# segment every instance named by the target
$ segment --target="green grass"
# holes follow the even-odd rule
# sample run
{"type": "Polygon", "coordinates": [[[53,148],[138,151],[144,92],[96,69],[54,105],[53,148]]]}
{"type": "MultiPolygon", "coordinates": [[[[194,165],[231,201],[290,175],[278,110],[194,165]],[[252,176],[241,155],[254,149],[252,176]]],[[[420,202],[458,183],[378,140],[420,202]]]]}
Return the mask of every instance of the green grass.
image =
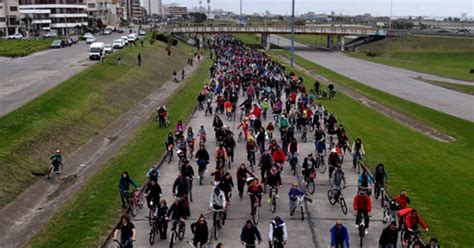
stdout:
{"type": "Polygon", "coordinates": [[[470,85],[468,85],[452,83],[445,82],[434,80],[425,79],[421,78],[417,78],[417,80],[420,80],[424,82],[439,86],[444,88],[449,89],[463,93],[474,95],[474,84],[470,85]]]}
{"type": "Polygon", "coordinates": [[[180,69],[186,64],[186,60],[192,53],[191,48],[180,44],[178,48],[173,47],[172,57],[166,56],[164,43],[158,42],[151,46],[127,48],[106,58],[104,63],[99,63],[90,67],[20,108],[0,119],[0,163],[2,167],[0,174],[0,206],[3,206],[36,181],[38,175],[44,174],[49,166],[49,154],[59,147],[66,156],[93,137],[101,130],[149,94],[152,90],[156,89],[170,77],[174,69],[180,69]],[[135,62],[138,51],[142,54],[142,66],[138,67],[135,62]],[[123,64],[119,66],[115,63],[118,53],[122,57],[123,64]]]}
{"type": "MultiPolygon", "coordinates": [[[[360,92],[368,97],[385,105],[393,108],[455,137],[457,141],[449,143],[434,140],[389,118],[357,101],[342,94],[337,94],[335,101],[327,101],[323,103],[330,112],[336,113],[339,122],[344,124],[351,140],[361,137],[365,145],[369,163],[372,167],[377,163],[381,162],[385,164],[391,179],[388,190],[393,195],[406,188],[412,200],[412,206],[418,209],[430,227],[430,235],[438,238],[445,245],[452,247],[465,247],[465,245],[474,243],[474,228],[466,218],[474,215],[474,211],[471,206],[474,202],[474,193],[471,186],[474,175],[472,164],[474,157],[474,123],[432,110],[363,85],[301,58],[297,57],[296,62],[308,70],[317,72],[330,79],[360,92]]],[[[314,81],[309,77],[305,76],[305,83],[310,87],[314,81]]],[[[275,55],[282,52],[270,52],[275,55]]],[[[288,55],[287,51],[282,53],[288,55]]]]}
{"type": "MultiPolygon", "coordinates": [[[[30,242],[27,247],[97,247],[101,245],[104,238],[113,227],[122,212],[117,185],[122,171],[127,170],[138,183],[145,181],[145,172],[150,165],[160,159],[164,151],[163,142],[166,138],[169,130],[158,127],[151,117],[136,133],[132,141],[124,147],[116,157],[100,169],[86,184],[73,200],[66,205],[30,242]]],[[[175,95],[178,97],[169,97],[166,105],[171,115],[171,124],[179,120],[186,120],[190,115],[195,105],[196,96],[209,76],[208,68],[212,64],[207,58],[200,66],[193,76],[187,79],[185,88],[175,95]]]]}
{"type": "Polygon", "coordinates": [[[474,74],[468,72],[474,68],[474,38],[457,38],[441,37],[419,36],[405,36],[407,37],[390,38],[364,46],[357,52],[349,52],[348,54],[354,57],[388,65],[426,73],[469,81],[474,81],[474,74]],[[370,51],[378,56],[373,57],[367,56],[370,51]]]}
{"type": "Polygon", "coordinates": [[[41,38],[37,39],[33,39],[29,40],[25,39],[17,40],[0,40],[0,56],[14,57],[18,57],[25,56],[38,51],[49,49],[51,44],[53,40],[59,39],[61,38],[41,38]]]}

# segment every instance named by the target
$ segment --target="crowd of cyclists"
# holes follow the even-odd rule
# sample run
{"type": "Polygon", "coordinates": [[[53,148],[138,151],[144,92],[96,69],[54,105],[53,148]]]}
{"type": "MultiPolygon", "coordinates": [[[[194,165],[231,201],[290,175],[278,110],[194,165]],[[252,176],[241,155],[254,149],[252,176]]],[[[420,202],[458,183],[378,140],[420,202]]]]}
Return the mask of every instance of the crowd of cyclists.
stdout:
{"type": "MultiPolygon", "coordinates": [[[[304,86],[302,78],[293,73],[285,75],[285,68],[263,53],[248,47],[230,35],[217,35],[212,38],[212,53],[216,56],[210,70],[211,80],[204,85],[198,97],[198,109],[213,119],[212,128],[202,125],[196,130],[179,120],[165,142],[166,149],[171,148],[170,161],[175,149],[178,156],[179,174],[172,185],[172,192],[163,192],[158,182],[160,175],[158,164],[151,167],[147,173],[148,183],[144,191],[147,206],[151,209],[149,217],[152,231],[159,233],[161,239],[167,239],[171,233],[180,233],[184,228],[186,219],[190,216],[193,180],[199,178],[201,184],[203,178],[210,176],[213,180],[209,200],[209,210],[217,229],[225,225],[234,187],[234,180],[232,171],[235,151],[238,142],[245,142],[247,161],[238,165],[235,175],[239,199],[249,196],[251,216],[255,215],[262,203],[262,197],[267,194],[266,202],[271,203],[280,197],[282,184],[282,174],[286,168],[296,177],[288,193],[290,216],[296,212],[299,197],[311,203],[310,195],[314,192],[316,173],[323,174],[328,166],[328,178],[335,202],[339,201],[346,186],[346,176],[342,164],[346,153],[351,153],[353,169],[358,169],[358,193],[354,196],[353,205],[357,229],[363,224],[363,231],[367,234],[373,205],[371,195],[379,196],[388,178],[384,164],[379,164],[372,176],[360,163],[365,154],[362,140],[358,137],[351,145],[344,126],[338,122],[336,115],[326,110],[319,99],[326,97],[335,98],[334,85],[328,88],[329,94],[316,81],[311,89],[304,86]],[[301,158],[300,142],[314,142],[314,151],[301,158]],[[225,124],[225,120],[238,122],[236,134],[225,124]],[[171,193],[175,199],[170,207],[161,195],[171,193]],[[216,143],[208,142],[209,129],[214,131],[216,143]],[[301,171],[304,187],[297,183],[301,171]],[[168,236],[168,222],[172,224],[168,236]],[[207,175],[208,169],[213,171],[207,175]]],[[[382,205],[390,210],[387,227],[382,231],[379,242],[381,248],[396,248],[400,230],[404,244],[409,245],[418,233],[418,226],[428,232],[428,227],[415,209],[409,208],[410,201],[405,191],[382,205]]],[[[285,221],[278,215],[269,223],[268,242],[270,247],[283,247],[288,244],[288,229],[285,221]]],[[[116,228],[114,238],[125,247],[132,247],[136,236],[136,229],[126,213],[116,228]]],[[[211,236],[205,214],[200,214],[196,222],[190,225],[194,237],[192,243],[196,248],[208,245],[211,236]]],[[[240,241],[246,247],[253,247],[262,242],[263,238],[258,227],[258,222],[255,218],[245,222],[240,235],[240,241]]],[[[338,220],[330,230],[331,247],[350,247],[348,227],[338,220]]],[[[139,187],[127,172],[122,172],[119,184],[122,206],[126,208],[133,188],[139,187]]],[[[160,126],[169,127],[167,108],[162,106],[157,109],[157,120],[160,126]]],[[[426,247],[438,247],[434,238],[426,247]]],[[[217,247],[225,247],[220,242],[217,247]]]]}

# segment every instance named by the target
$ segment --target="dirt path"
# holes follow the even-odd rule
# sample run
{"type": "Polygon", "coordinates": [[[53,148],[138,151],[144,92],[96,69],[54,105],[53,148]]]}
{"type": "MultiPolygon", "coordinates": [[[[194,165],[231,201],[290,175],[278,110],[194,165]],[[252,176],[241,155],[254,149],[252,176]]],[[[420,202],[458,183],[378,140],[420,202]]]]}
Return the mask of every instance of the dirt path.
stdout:
{"type": "MultiPolygon", "coordinates": [[[[170,79],[132,108],[66,158],[64,173],[58,178],[54,177],[50,180],[43,178],[26,190],[14,200],[0,210],[3,222],[0,228],[0,247],[23,247],[49,220],[56,213],[78,192],[86,181],[103,165],[115,155],[133,136],[133,132],[139,128],[150,116],[158,106],[164,103],[170,95],[182,88],[184,84],[176,84],[170,79]]],[[[185,67],[186,75],[190,75],[198,68],[199,62],[194,65],[185,67]]]]}
{"type": "MultiPolygon", "coordinates": [[[[294,66],[299,70],[312,77],[312,78],[327,84],[331,83],[335,85],[339,91],[359,101],[370,108],[374,109],[383,114],[394,119],[403,124],[420,132],[429,137],[435,139],[439,141],[450,142],[455,141],[455,138],[446,134],[442,133],[437,130],[426,125],[414,119],[409,116],[399,112],[382,104],[372,100],[360,93],[347,87],[330,80],[314,72],[308,70],[297,64],[294,66]]],[[[289,63],[289,59],[287,57],[280,55],[278,57],[288,63],[289,63]]]]}

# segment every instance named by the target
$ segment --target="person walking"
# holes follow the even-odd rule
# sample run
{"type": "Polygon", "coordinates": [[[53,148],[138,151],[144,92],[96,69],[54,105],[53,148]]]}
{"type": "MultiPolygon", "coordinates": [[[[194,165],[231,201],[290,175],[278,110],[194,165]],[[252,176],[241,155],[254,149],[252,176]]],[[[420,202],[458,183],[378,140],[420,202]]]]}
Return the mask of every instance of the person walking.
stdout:
{"type": "Polygon", "coordinates": [[[138,66],[141,66],[142,57],[140,52],[139,54],[138,52],[137,58],[138,62],[138,66]]]}

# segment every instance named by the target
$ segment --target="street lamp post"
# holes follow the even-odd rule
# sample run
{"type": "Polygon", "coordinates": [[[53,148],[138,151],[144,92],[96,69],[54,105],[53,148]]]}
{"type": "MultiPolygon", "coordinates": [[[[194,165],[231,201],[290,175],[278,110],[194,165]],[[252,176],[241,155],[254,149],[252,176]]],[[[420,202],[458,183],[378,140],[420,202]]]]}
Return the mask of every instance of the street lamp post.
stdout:
{"type": "Polygon", "coordinates": [[[391,0],[390,5],[390,10],[389,25],[389,30],[391,30],[392,26],[391,27],[392,20],[392,16],[393,4],[393,0],[391,0]]]}
{"type": "Polygon", "coordinates": [[[295,0],[292,0],[292,8],[291,25],[291,68],[295,67],[294,66],[294,45],[295,33],[294,35],[295,27],[295,0]]]}
{"type": "Polygon", "coordinates": [[[242,0],[240,0],[240,16],[239,25],[242,26],[242,0]]]}

